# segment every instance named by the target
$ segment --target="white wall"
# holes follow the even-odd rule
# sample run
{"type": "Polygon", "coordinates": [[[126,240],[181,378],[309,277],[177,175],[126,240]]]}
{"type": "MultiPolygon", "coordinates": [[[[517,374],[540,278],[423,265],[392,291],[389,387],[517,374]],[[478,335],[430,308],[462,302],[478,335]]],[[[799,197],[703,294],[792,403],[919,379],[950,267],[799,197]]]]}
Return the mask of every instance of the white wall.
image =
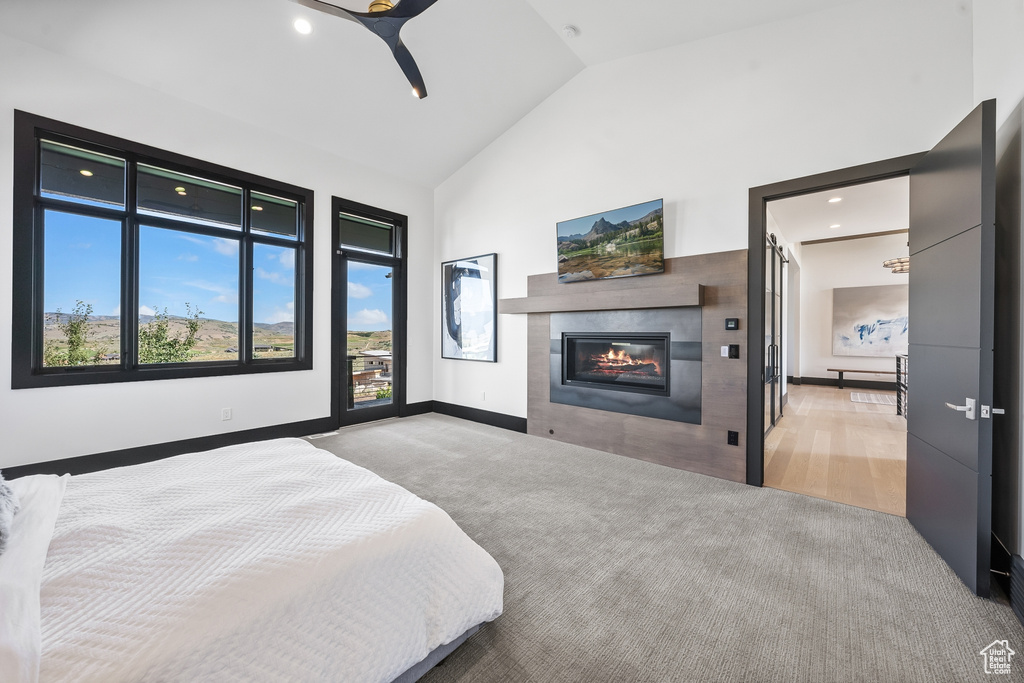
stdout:
{"type": "MultiPolygon", "coordinates": [[[[973,108],[971,6],[957,0],[871,0],[591,67],[573,79],[441,185],[435,193],[436,261],[491,251],[499,252],[499,297],[525,296],[527,275],[555,271],[555,222],[658,197],[665,199],[667,257],[747,248],[748,188],[928,149],[973,108]]],[[[492,365],[435,359],[435,399],[520,416],[526,415],[526,322],[523,315],[499,317],[499,363],[492,365]]]]}
{"type": "Polygon", "coordinates": [[[5,37],[0,44],[0,131],[0,201],[0,429],[5,447],[0,451],[0,467],[30,463],[187,438],[326,417],[330,408],[330,284],[331,278],[330,209],[332,194],[409,215],[410,232],[409,328],[409,401],[414,402],[432,399],[432,344],[422,342],[433,326],[433,219],[432,192],[404,183],[271,133],[99,72],[30,45],[5,37]],[[11,367],[12,131],[15,108],[315,190],[314,367],[313,371],[74,387],[10,390],[11,367]],[[233,407],[233,420],[221,422],[220,408],[233,407]]]}
{"type": "MultiPolygon", "coordinates": [[[[888,357],[832,356],[832,297],[834,288],[902,284],[909,284],[908,276],[894,274],[880,265],[886,259],[909,255],[906,234],[886,236],[820,244],[803,244],[801,251],[801,282],[800,345],[802,377],[835,378],[837,374],[825,372],[830,367],[886,371],[895,371],[894,358],[888,357]]],[[[895,381],[891,375],[857,375],[854,379],[882,381],[895,381]]]]}
{"type": "Polygon", "coordinates": [[[997,101],[997,127],[1003,123],[1024,97],[1024,20],[1024,3],[1020,0],[975,0],[973,8],[974,96],[976,103],[994,97],[997,101]]]}
{"type": "MultiPolygon", "coordinates": [[[[997,98],[997,126],[1000,130],[1000,146],[1004,147],[1011,142],[1002,138],[1020,134],[1021,127],[1019,106],[1024,99],[1024,4],[1021,0],[974,0],[974,93],[976,101],[997,98]],[[1008,118],[1015,113],[1018,120],[1007,122],[1008,118]]],[[[1020,465],[1024,457],[1024,452],[1018,452],[1015,462],[996,464],[997,475],[1010,476],[1017,475],[1014,484],[996,479],[994,483],[993,529],[1003,544],[1013,553],[1020,554],[1024,548],[1024,505],[1020,494],[1024,489],[1024,468],[1020,465]]],[[[1017,412],[1018,425],[1014,433],[1019,441],[1020,424],[1024,422],[1024,413],[1017,412]]],[[[1024,334],[1024,311],[1019,322],[1024,334]]],[[[1024,347],[1022,353],[1020,368],[1024,366],[1024,347]]],[[[1019,136],[1013,143],[1020,146],[1019,136]]],[[[1018,405],[1024,405],[1018,395],[1018,405]]],[[[1024,291],[1020,299],[1024,303],[1024,291]]]]}

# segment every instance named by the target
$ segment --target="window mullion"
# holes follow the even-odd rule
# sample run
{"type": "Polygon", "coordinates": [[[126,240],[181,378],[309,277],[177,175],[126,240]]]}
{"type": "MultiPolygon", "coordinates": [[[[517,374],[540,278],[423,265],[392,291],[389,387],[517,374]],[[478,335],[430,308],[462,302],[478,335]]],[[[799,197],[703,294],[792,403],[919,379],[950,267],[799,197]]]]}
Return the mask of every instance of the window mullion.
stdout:
{"type": "Polygon", "coordinates": [[[271,236],[252,234],[250,232],[252,243],[287,248],[295,248],[302,242],[288,238],[276,238],[271,236]]]}
{"type": "Polygon", "coordinates": [[[238,240],[240,235],[238,229],[226,229],[185,222],[132,212],[139,223],[169,231],[184,233],[200,234],[230,240],[238,240]]]}
{"type": "Polygon", "coordinates": [[[67,213],[71,213],[109,219],[118,219],[124,216],[125,210],[117,207],[95,206],[58,199],[50,197],[36,197],[35,201],[36,205],[46,209],[51,209],[67,213]]]}
{"type": "Polygon", "coordinates": [[[127,160],[126,175],[126,215],[123,221],[123,245],[121,298],[121,325],[122,347],[121,367],[126,370],[132,370],[138,367],[139,255],[139,225],[136,212],[137,185],[136,181],[137,163],[133,160],[127,160]]]}
{"type": "Polygon", "coordinates": [[[42,368],[44,363],[45,325],[45,308],[44,304],[45,296],[44,286],[45,280],[45,217],[44,208],[37,203],[34,208],[32,238],[32,281],[31,286],[34,293],[31,299],[33,305],[32,318],[32,368],[42,368]]]}
{"type": "Polygon", "coordinates": [[[238,312],[241,359],[243,365],[252,363],[254,348],[252,317],[253,313],[253,239],[251,229],[251,213],[249,209],[252,201],[249,188],[243,188],[242,215],[242,233],[239,254],[239,293],[238,312]]]}

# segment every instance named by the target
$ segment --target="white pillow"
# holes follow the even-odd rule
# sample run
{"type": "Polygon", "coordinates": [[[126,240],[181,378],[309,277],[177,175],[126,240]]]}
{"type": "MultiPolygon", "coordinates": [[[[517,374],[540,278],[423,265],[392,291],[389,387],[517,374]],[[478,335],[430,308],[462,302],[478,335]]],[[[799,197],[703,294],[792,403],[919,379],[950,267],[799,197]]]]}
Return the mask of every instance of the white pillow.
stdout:
{"type": "Polygon", "coordinates": [[[37,683],[41,650],[40,619],[40,587],[43,568],[62,498],[70,475],[33,475],[8,482],[21,504],[21,509],[14,518],[6,551],[0,555],[0,681],[7,683],[37,683]]]}
{"type": "Polygon", "coordinates": [[[19,503],[18,498],[9,484],[5,481],[0,471],[0,554],[2,554],[6,546],[15,514],[19,508],[19,503]]]}

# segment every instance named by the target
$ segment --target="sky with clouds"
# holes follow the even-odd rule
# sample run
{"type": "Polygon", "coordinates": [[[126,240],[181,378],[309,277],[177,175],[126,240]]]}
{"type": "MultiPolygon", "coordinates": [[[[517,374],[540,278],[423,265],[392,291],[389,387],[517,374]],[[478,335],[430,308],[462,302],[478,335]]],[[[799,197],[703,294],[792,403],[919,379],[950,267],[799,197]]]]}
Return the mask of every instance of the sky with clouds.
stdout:
{"type": "MultiPolygon", "coordinates": [[[[238,241],[145,226],[140,227],[139,262],[140,313],[146,316],[165,309],[173,316],[186,316],[186,302],[204,318],[237,323],[238,291],[238,241]]],[[[75,215],[49,210],[45,222],[44,306],[46,313],[72,311],[79,299],[92,306],[94,316],[120,316],[120,224],[116,221],[75,215]]],[[[255,243],[253,253],[253,305],[255,322],[271,324],[294,321],[294,249],[255,243]]],[[[350,261],[348,277],[349,330],[376,331],[392,329],[392,280],[386,277],[391,268],[350,261]]]]}
{"type": "MultiPolygon", "coordinates": [[[[230,322],[238,322],[238,241],[143,226],[140,230],[139,259],[140,314],[149,315],[166,308],[170,315],[186,316],[186,303],[204,312],[201,317],[230,322]]],[[[78,299],[92,305],[94,315],[115,316],[120,315],[120,223],[114,221],[47,211],[45,226],[44,307],[46,312],[73,310],[78,299]]],[[[254,321],[261,323],[293,322],[294,314],[294,284],[295,250],[256,243],[253,255],[254,321]]]]}
{"type": "Polygon", "coordinates": [[[352,331],[379,331],[392,329],[392,280],[386,277],[392,268],[353,261],[349,261],[348,276],[348,329],[352,331]]]}

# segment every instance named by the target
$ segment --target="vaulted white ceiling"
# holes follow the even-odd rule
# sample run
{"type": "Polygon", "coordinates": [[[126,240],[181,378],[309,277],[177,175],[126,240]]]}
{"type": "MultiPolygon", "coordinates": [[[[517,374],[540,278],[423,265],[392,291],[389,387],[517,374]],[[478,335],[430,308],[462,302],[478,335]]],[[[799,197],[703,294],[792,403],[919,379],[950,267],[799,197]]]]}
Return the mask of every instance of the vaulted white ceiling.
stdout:
{"type": "MultiPolygon", "coordinates": [[[[586,66],[855,1],[851,0],[648,0],[631,4],[606,0],[441,0],[405,26],[401,35],[423,73],[430,96],[417,101],[383,41],[359,25],[282,0],[3,0],[0,4],[0,32],[137,83],[326,150],[344,158],[432,189],[586,66]],[[314,24],[313,34],[301,37],[291,25],[301,15],[314,24]],[[574,24],[580,31],[572,40],[562,34],[564,24],[574,24]]],[[[337,0],[351,9],[362,9],[360,0],[337,0]]]]}
{"type": "Polygon", "coordinates": [[[555,32],[561,35],[563,27],[570,25],[579,29],[576,37],[565,41],[586,66],[701,39],[857,1],[851,0],[638,0],[631,2],[604,0],[526,0],[555,32]]]}

